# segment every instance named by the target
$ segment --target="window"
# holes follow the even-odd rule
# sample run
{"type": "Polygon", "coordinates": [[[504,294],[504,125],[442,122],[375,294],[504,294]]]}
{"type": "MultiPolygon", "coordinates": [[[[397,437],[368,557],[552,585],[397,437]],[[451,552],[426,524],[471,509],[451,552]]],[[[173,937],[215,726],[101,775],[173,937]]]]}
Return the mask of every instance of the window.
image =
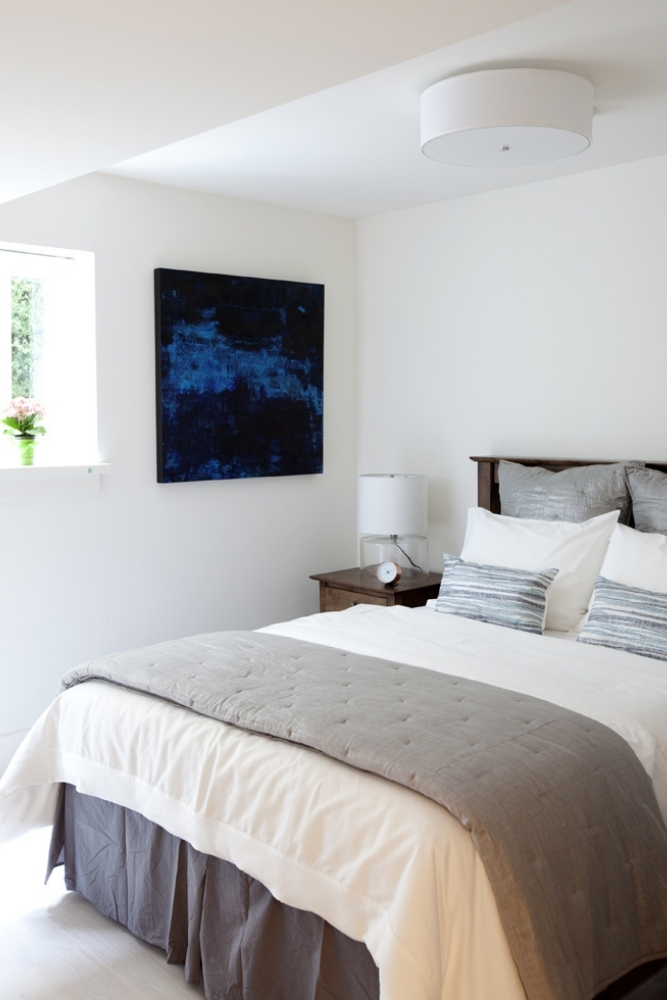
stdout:
{"type": "MultiPolygon", "coordinates": [[[[0,243],[0,409],[4,409],[13,397],[22,396],[38,399],[45,408],[44,426],[47,432],[39,441],[37,462],[41,465],[63,465],[96,461],[97,448],[94,304],[94,262],[93,253],[0,243]]],[[[16,465],[15,445],[7,435],[0,435],[0,466],[16,465]]]]}

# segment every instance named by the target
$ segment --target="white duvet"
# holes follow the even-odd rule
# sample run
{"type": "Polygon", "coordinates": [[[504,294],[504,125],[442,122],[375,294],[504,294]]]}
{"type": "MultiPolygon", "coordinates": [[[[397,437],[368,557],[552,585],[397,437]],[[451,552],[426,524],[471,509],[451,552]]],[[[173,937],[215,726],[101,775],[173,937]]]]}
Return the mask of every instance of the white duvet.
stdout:
{"type": "MultiPolygon", "coordinates": [[[[249,734],[166,703],[100,682],[86,682],[59,696],[30,732],[0,783],[0,840],[51,822],[59,781],[136,810],[204,852],[225,858],[261,881],[283,902],[316,912],[351,937],[365,942],[379,967],[382,1000],[526,1000],[503,933],[488,879],[467,832],[444,809],[414,792],[304,749],[249,734]]],[[[652,778],[663,814],[667,816],[667,664],[623,653],[510,630],[438,613],[431,608],[380,608],[360,604],[346,612],[317,615],[269,627],[265,631],[396,660],[491,683],[550,700],[607,724],[627,740],[652,778]]]]}

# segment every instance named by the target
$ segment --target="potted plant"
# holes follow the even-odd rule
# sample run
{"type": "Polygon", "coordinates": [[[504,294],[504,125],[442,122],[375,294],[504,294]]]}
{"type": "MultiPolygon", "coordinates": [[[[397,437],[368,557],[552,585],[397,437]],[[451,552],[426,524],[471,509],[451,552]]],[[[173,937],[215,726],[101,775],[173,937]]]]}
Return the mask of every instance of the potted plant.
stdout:
{"type": "Polygon", "coordinates": [[[34,399],[22,397],[15,397],[3,412],[1,420],[5,427],[4,433],[13,436],[19,446],[21,465],[33,465],[36,440],[38,435],[43,435],[46,431],[41,422],[44,416],[44,408],[40,402],[34,399]]]}

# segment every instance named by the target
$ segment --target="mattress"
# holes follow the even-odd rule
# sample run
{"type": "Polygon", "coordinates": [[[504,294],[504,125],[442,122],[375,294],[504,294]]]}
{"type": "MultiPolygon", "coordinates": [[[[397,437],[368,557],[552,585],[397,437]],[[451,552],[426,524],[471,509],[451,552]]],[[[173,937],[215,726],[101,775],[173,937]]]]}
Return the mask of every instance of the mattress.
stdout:
{"type": "MultiPolygon", "coordinates": [[[[304,749],[235,730],[164,702],[90,681],[61,695],[33,728],[0,785],[3,802],[0,836],[7,837],[52,820],[59,782],[68,782],[84,792],[135,810],[203,852],[228,860],[261,882],[283,903],[314,912],[355,940],[364,941],[379,969],[382,1000],[524,1000],[525,996],[503,934],[488,879],[467,832],[446,811],[416,793],[304,749]]],[[[509,630],[435,612],[432,608],[382,608],[360,605],[346,612],[319,615],[269,627],[267,631],[464,676],[550,700],[607,724],[629,742],[652,779],[663,815],[667,814],[667,668],[658,662],[627,654],[509,630]]]]}

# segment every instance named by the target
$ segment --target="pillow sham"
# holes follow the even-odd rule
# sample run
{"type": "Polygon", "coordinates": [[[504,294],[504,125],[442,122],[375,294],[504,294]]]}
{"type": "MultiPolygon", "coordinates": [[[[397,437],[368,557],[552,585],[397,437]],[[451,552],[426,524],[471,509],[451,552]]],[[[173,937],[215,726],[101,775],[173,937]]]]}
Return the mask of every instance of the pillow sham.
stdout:
{"type": "Polygon", "coordinates": [[[539,467],[524,466],[518,463],[499,461],[499,486],[502,515],[543,520],[558,520],[579,522],[610,511],[620,510],[619,523],[628,524],[630,517],[631,502],[626,470],[644,463],[626,462],[575,467],[556,472],[539,467]]]}
{"type": "Polygon", "coordinates": [[[623,585],[667,594],[667,535],[643,532],[623,525],[618,525],[614,528],[600,572],[600,576],[623,585]]]}
{"type": "Polygon", "coordinates": [[[482,508],[474,508],[469,511],[465,538],[461,558],[466,561],[525,570],[541,571],[545,567],[555,567],[560,571],[549,592],[545,629],[568,632],[580,626],[587,611],[596,578],[599,573],[611,535],[618,518],[618,510],[580,522],[528,520],[494,514],[482,508]]]}
{"type": "Polygon", "coordinates": [[[500,566],[476,564],[445,553],[443,575],[435,610],[515,629],[541,634],[544,627],[547,603],[547,592],[557,574],[558,569],[547,569],[540,572],[527,571],[500,566]]]}
{"type": "Polygon", "coordinates": [[[578,637],[577,642],[618,649],[655,659],[667,661],[667,594],[619,584],[601,576],[596,580],[592,607],[587,623],[578,637]]]}
{"type": "Polygon", "coordinates": [[[628,469],[628,480],[632,501],[635,527],[640,531],[667,534],[667,474],[647,468],[628,469]]]}

